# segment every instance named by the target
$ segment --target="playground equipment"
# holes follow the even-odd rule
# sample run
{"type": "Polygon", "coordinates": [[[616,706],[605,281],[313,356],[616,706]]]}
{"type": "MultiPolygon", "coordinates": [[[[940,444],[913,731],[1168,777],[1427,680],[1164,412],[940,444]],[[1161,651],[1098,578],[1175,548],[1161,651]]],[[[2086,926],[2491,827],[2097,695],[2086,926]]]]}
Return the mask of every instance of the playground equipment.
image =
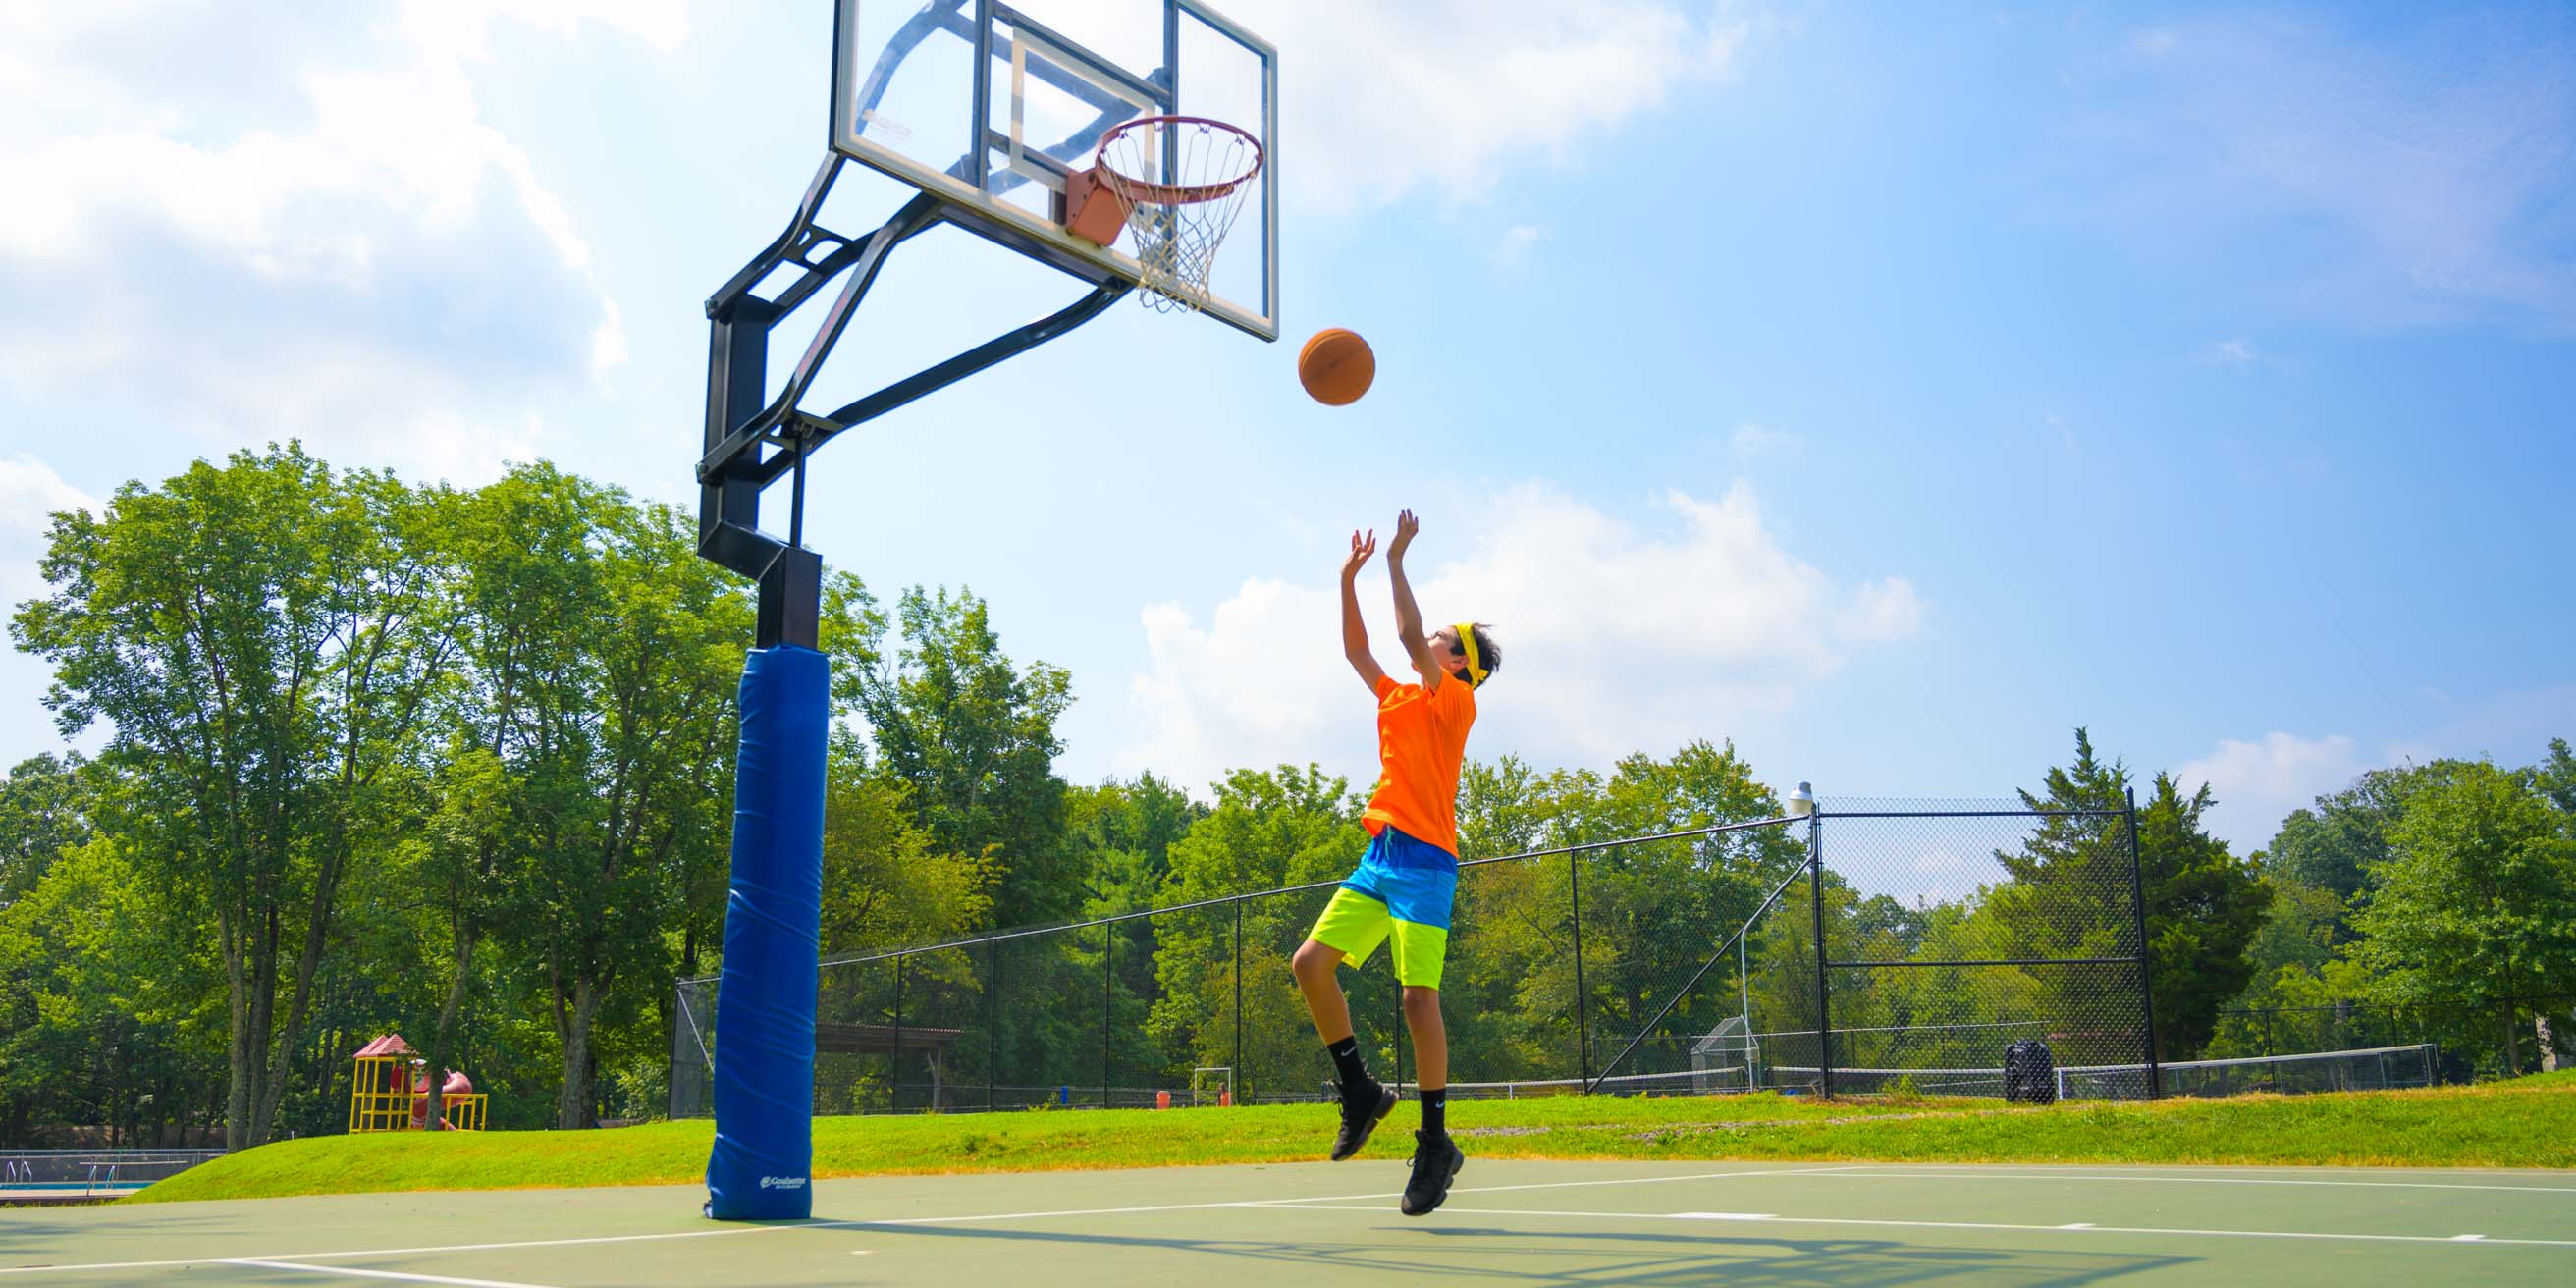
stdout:
{"type": "MultiPolygon", "coordinates": [[[[355,1054],[349,1126],[350,1133],[431,1129],[431,1080],[426,1061],[397,1034],[388,1034],[372,1040],[355,1054]]],[[[488,1096],[474,1091],[471,1081],[463,1072],[450,1070],[440,1079],[437,1096],[443,1129],[478,1131],[486,1128],[488,1096]]]]}

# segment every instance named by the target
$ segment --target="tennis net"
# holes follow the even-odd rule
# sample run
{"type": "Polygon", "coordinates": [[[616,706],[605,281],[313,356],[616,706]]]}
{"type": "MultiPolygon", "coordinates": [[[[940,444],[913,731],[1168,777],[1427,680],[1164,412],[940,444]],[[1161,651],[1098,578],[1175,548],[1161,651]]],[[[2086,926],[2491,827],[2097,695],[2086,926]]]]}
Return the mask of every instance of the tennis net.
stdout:
{"type": "MultiPolygon", "coordinates": [[[[2163,1063],[2154,1071],[2164,1096],[2220,1097],[2259,1092],[2287,1094],[2422,1087],[2437,1081],[2437,1046],[2427,1043],[2344,1051],[2163,1063]]],[[[1929,1095],[2001,1098],[2005,1096],[2005,1070],[1995,1068],[1836,1068],[1831,1071],[1831,1090],[1840,1095],[1929,1095]]],[[[2150,1070],[2145,1063],[2059,1067],[2054,1070],[2055,1097],[2062,1100],[2137,1099],[2147,1095],[2150,1070]]],[[[1757,1068],[1755,1087],[1792,1092],[1820,1090],[1825,1082],[1825,1070],[1810,1066],[1771,1065],[1757,1068]]]]}

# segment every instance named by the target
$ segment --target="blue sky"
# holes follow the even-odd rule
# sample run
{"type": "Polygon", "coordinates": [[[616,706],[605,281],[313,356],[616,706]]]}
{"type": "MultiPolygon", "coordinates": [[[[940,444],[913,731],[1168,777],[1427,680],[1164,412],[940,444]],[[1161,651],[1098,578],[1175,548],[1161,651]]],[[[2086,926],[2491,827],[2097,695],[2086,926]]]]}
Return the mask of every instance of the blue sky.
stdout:
{"type": "MultiPolygon", "coordinates": [[[[1337,657],[1331,578],[1347,531],[1424,513],[1414,568],[1428,614],[1495,620],[1509,653],[1472,750],[1561,765],[1732,737],[1766,779],[1845,794],[1988,795],[2031,784],[2085,723],[2107,751],[2215,785],[2222,835],[2259,845],[2283,811],[2377,763],[2441,754],[2526,762],[2576,725],[2567,505],[2576,452],[2576,12],[2565,7],[1919,6],[1425,0],[1408,6],[1239,0],[1226,10],[1281,47],[1285,341],[1124,306],[1071,336],[839,440],[817,459],[809,539],[875,587],[965,583],[991,601],[1009,650],[1074,672],[1065,772],[1079,781],[1152,768],[1201,785],[1230,765],[1312,761],[1363,776],[1373,752],[1366,705],[1337,657]],[[1292,377],[1295,339],[1327,324],[1361,330],[1379,353],[1378,387],[1347,410],[1307,402],[1292,377]]],[[[208,3],[10,7],[0,26],[0,298],[0,595],[33,594],[41,511],[290,433],[333,462],[475,483],[536,454],[659,500],[690,501],[706,342],[700,304],[790,213],[824,140],[829,4],[491,0],[333,6],[287,17],[208,3]]],[[[1072,298],[1072,283],[957,233],[932,233],[894,259],[815,402],[936,359],[1072,298]]],[[[55,747],[38,662],[0,657],[0,764],[55,747]]],[[[893,211],[901,191],[854,172],[832,214],[853,232],[893,211]]],[[[1388,659],[1382,581],[1365,592],[1388,659]]]]}

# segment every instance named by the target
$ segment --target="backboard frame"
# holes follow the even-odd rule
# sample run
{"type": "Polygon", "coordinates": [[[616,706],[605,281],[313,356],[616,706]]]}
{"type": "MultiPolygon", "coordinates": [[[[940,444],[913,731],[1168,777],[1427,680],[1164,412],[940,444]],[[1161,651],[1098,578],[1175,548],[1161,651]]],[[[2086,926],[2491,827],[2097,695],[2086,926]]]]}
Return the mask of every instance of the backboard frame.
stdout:
{"type": "Polygon", "coordinates": [[[1138,283],[1144,270],[1131,255],[1075,237],[1064,228],[1060,208],[1050,217],[1003,198],[1029,181],[1045,184],[1061,198],[1069,172],[1087,163],[1091,143],[1118,120],[1109,115],[1109,99],[1133,109],[1131,115],[1174,115],[1184,110],[1186,83],[1181,66],[1182,20],[1193,20],[1257,57],[1261,70],[1260,121],[1235,123],[1256,130],[1266,153],[1258,247],[1261,299],[1247,302],[1214,296],[1200,310],[1268,342],[1280,336],[1277,48],[1201,0],[1158,0],[1162,18],[1161,67],[1141,73],[1101,55],[1004,0],[922,0],[882,49],[862,45],[861,5],[905,7],[905,0],[836,0],[828,147],[835,152],[932,196],[949,209],[951,222],[1095,283],[1107,274],[1138,283]],[[968,45],[973,69],[964,115],[965,154],[942,169],[868,134],[875,110],[905,62],[922,44],[945,34],[968,45]],[[1007,131],[994,118],[994,69],[1001,59],[1104,111],[1088,136],[1078,134],[1050,149],[1029,149],[1015,120],[1007,131]],[[993,166],[997,151],[1011,164],[993,166]]]}

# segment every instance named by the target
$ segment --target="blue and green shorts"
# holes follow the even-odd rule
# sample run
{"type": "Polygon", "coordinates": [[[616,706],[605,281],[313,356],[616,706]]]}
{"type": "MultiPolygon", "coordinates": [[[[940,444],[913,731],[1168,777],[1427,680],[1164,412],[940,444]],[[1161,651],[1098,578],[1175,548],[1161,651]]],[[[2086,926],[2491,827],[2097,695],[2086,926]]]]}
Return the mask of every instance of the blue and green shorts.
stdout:
{"type": "Polygon", "coordinates": [[[1439,988],[1458,872],[1457,860],[1450,852],[1409,836],[1389,824],[1379,831],[1355,871],[1342,882],[1308,937],[1341,952],[1353,967],[1365,963],[1381,942],[1393,937],[1395,974],[1403,986],[1439,988]]]}

